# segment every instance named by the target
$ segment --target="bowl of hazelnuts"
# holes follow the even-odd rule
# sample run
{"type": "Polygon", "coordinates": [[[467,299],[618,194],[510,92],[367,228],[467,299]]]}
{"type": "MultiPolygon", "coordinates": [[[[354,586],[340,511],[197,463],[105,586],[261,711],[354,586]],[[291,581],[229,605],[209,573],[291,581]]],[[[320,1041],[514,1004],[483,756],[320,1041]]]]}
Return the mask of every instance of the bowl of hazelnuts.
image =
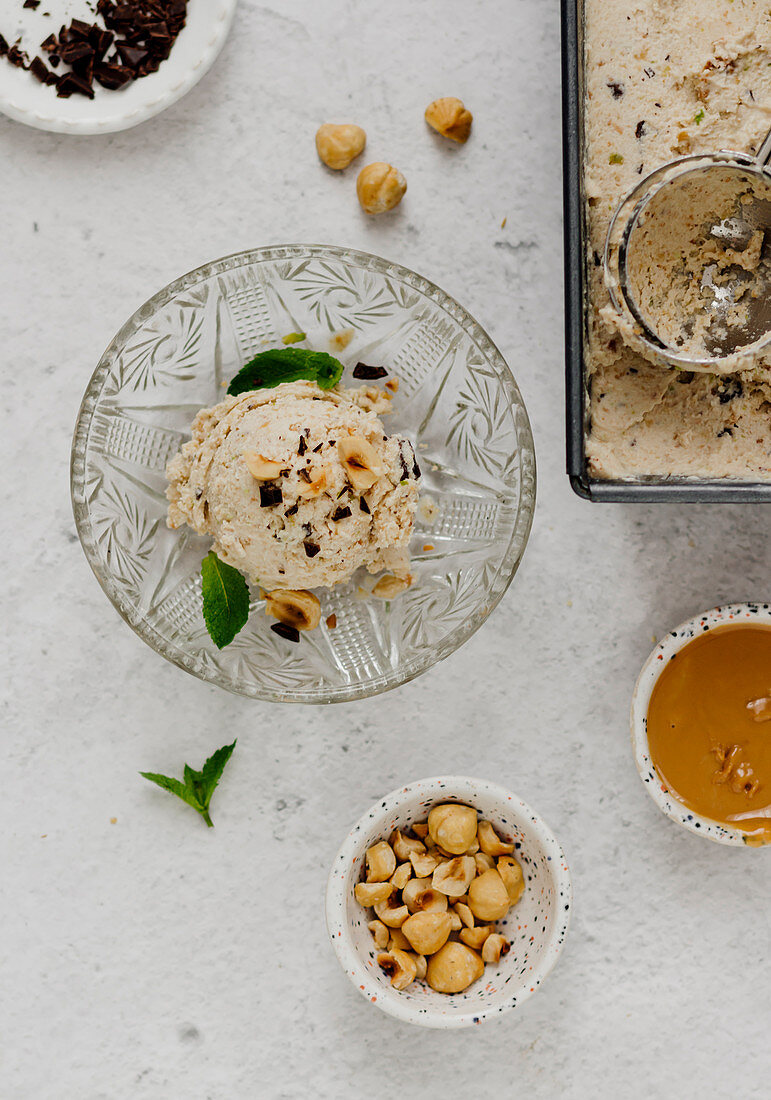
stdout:
{"type": "Polygon", "coordinates": [[[494,784],[468,777],[437,777],[417,781],[384,797],[354,825],[336,857],[328,881],[326,905],[328,931],[336,954],[348,977],[369,1001],[400,1020],[431,1028],[466,1027],[520,1006],[537,989],[556,962],[566,936],[572,904],[570,873],[563,851],[544,821],[516,796],[494,784]]]}

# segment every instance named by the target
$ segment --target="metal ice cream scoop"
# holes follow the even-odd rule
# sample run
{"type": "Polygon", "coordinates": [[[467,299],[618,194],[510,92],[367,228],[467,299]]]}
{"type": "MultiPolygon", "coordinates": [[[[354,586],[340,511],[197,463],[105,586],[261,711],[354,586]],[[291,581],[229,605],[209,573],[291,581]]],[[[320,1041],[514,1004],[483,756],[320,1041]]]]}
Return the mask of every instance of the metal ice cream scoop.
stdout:
{"type": "Polygon", "coordinates": [[[771,131],[756,156],[728,151],[679,158],[650,173],[620,203],[609,226],[605,251],[605,276],[612,303],[627,325],[626,335],[652,360],[684,369],[729,373],[746,365],[760,353],[771,349],[771,131]]]}

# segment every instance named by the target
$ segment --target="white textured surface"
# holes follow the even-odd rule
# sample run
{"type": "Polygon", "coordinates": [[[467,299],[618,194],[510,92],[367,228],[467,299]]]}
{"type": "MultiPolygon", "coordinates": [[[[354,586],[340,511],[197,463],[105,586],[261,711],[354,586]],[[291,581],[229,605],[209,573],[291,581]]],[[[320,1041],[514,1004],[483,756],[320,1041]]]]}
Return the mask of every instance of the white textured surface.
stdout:
{"type": "Polygon", "coordinates": [[[3,722],[5,743],[0,829],[3,868],[0,1093],[4,1100],[249,1100],[253,1097],[397,1097],[511,1095],[567,1100],[697,1096],[707,1100],[768,1096],[770,877],[768,853],[720,848],[688,835],[659,815],[636,777],[626,728],[630,693],[653,636],[720,600],[768,599],[770,513],[758,507],[591,506],[572,497],[563,469],[558,5],[537,0],[394,0],[386,7],[347,0],[243,0],[221,62],[185,100],[154,121],[111,139],[58,138],[0,120],[4,220],[0,281],[4,430],[3,722]],[[121,623],[90,574],[75,537],[68,499],[68,450],[78,402],[95,362],[119,325],[151,293],[188,268],[242,247],[289,240],[346,243],[399,260],[438,282],[478,316],[509,359],[530,407],[541,465],[536,526],[519,576],[492,620],[459,653],[420,680],[382,699],[325,710],[270,707],[226,695],[165,664],[121,623]],[[325,941],[323,894],[328,865],[349,826],[377,796],[404,781],[441,771],[485,775],[509,786],[544,815],[565,847],[574,877],[576,910],[565,953],[541,991],[518,1013],[469,1033],[430,1035],[393,1022],[360,1000],[325,941]],[[397,216],[368,222],[354,203],[354,173],[333,177],[316,163],[312,137],[317,122],[352,118],[369,130],[369,159],[393,159],[411,186],[397,216]],[[138,769],[173,771],[237,735],[239,745],[213,805],[214,831],[137,776],[138,769]],[[425,131],[421,112],[431,97],[444,93],[463,96],[477,118],[466,148],[447,147],[425,131]]]}

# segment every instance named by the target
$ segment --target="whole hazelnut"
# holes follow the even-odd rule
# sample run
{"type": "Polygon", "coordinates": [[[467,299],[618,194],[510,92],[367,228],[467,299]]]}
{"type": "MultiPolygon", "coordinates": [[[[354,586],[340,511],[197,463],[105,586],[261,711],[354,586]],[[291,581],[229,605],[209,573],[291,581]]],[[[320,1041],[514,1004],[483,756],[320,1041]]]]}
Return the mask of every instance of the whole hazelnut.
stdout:
{"type": "Polygon", "coordinates": [[[350,124],[323,124],[316,133],[316,146],[319,157],[323,163],[332,169],[342,170],[348,167],[354,159],[362,153],[366,143],[366,133],[361,127],[350,124]]]}
{"type": "Polygon", "coordinates": [[[426,122],[441,135],[463,144],[469,139],[473,118],[460,99],[453,97],[445,97],[434,101],[428,106],[425,112],[426,122]]]}
{"type": "Polygon", "coordinates": [[[357,195],[362,208],[367,214],[375,215],[391,210],[399,204],[407,189],[406,180],[396,168],[384,162],[375,162],[362,169],[357,180],[357,195]]]}

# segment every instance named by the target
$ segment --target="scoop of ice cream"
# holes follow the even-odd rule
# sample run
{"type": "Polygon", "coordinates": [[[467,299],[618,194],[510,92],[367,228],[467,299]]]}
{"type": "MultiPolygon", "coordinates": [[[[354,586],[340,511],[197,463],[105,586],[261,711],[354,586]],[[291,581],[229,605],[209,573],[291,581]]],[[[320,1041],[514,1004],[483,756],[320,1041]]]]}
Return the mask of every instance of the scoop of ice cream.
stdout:
{"type": "Polygon", "coordinates": [[[214,407],[201,410],[192,424],[192,438],[167,466],[168,525],[174,529],[186,523],[198,533],[212,536],[214,552],[224,561],[242,571],[248,580],[269,589],[331,586],[346,580],[362,565],[374,574],[385,569],[399,577],[409,576],[408,544],[417,505],[419,471],[411,444],[403,437],[387,435],[375,410],[385,404],[379,391],[368,389],[323,391],[313,382],[298,382],[230,397],[214,407]]]}

